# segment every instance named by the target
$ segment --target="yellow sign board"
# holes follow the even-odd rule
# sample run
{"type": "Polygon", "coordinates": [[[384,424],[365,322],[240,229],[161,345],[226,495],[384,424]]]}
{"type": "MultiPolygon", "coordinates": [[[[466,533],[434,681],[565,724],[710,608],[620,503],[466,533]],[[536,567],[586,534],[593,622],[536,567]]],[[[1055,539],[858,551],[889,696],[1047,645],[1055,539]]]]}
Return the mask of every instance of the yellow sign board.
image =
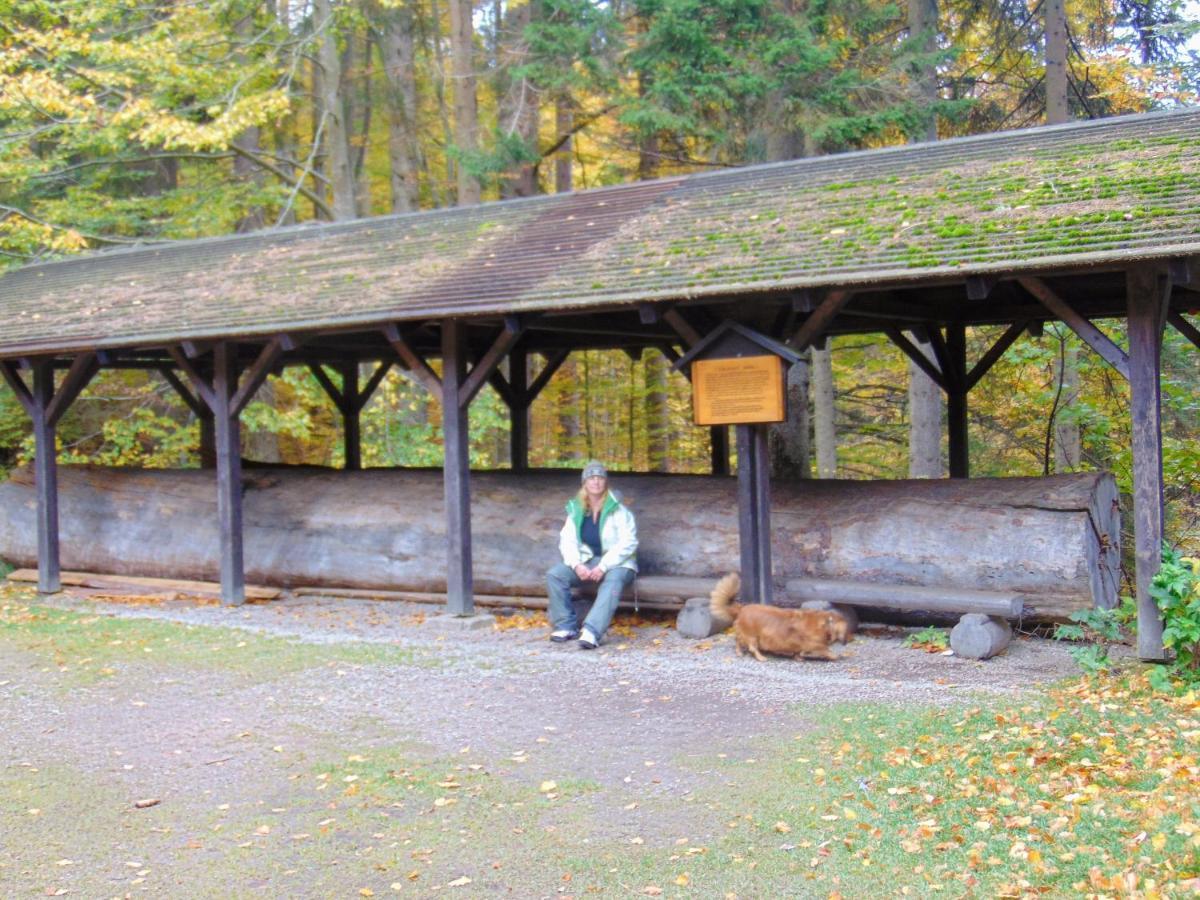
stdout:
{"type": "Polygon", "coordinates": [[[738,358],[698,360],[691,363],[694,419],[696,425],[752,424],[781,422],[786,420],[783,360],[773,354],[738,358]]]}

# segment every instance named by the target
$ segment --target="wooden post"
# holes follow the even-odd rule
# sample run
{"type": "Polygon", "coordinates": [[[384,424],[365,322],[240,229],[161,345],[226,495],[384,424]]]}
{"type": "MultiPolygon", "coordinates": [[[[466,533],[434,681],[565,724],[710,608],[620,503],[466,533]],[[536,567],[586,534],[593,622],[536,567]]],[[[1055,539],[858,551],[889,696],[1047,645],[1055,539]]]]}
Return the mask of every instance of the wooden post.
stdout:
{"type": "Polygon", "coordinates": [[[773,586],[771,557],[769,463],[767,443],[767,427],[762,425],[737,425],[736,429],[738,460],[738,504],[739,540],[743,597],[746,602],[773,603],[773,586]]]}
{"type": "Polygon", "coordinates": [[[525,472],[528,468],[529,430],[529,415],[530,399],[528,395],[528,372],[527,353],[523,346],[517,346],[509,352],[509,380],[512,402],[510,409],[511,430],[510,435],[510,466],[514,472],[525,472]]]}
{"type": "Polygon", "coordinates": [[[474,613],[470,509],[468,403],[461,402],[461,389],[466,377],[465,327],[456,319],[445,319],[442,323],[442,355],[443,361],[442,390],[444,455],[444,479],[448,571],[447,576],[447,611],[453,615],[466,616],[474,613]]]}
{"type": "Polygon", "coordinates": [[[238,387],[237,346],[223,340],[214,345],[212,391],[217,477],[221,595],[224,605],[241,605],[245,599],[242,515],[242,489],[240,447],[240,415],[233,402],[238,387]]]}
{"type": "Polygon", "coordinates": [[[341,402],[339,406],[343,421],[344,437],[344,469],[348,471],[361,471],[361,420],[360,416],[362,405],[359,386],[359,372],[357,363],[347,363],[339,367],[342,379],[341,402]]]}
{"type": "Polygon", "coordinates": [[[1166,656],[1162,643],[1163,623],[1154,599],[1149,592],[1151,581],[1160,568],[1164,521],[1160,391],[1160,360],[1166,313],[1165,292],[1159,287],[1156,272],[1151,267],[1136,267],[1128,271],[1126,278],[1129,345],[1129,369],[1131,396],[1133,483],[1136,573],[1135,578],[1138,613],[1138,655],[1143,660],[1163,660],[1166,656]]]}
{"type": "Polygon", "coordinates": [[[215,469],[217,462],[215,420],[210,410],[198,414],[200,431],[199,454],[199,460],[200,468],[206,470],[215,469]]]}
{"type": "Polygon", "coordinates": [[[53,362],[48,360],[33,363],[33,382],[31,414],[35,439],[35,479],[37,499],[38,591],[42,593],[55,593],[61,591],[58,507],[56,429],[49,409],[55,390],[53,362]]]}
{"type": "Polygon", "coordinates": [[[711,431],[711,472],[715,475],[728,475],[730,471],[729,436],[728,426],[712,426],[711,431]]]}
{"type": "Polygon", "coordinates": [[[961,323],[947,326],[946,347],[949,366],[945,375],[948,389],[947,398],[949,441],[949,474],[951,478],[969,478],[968,407],[968,391],[966,381],[966,346],[965,327],[961,323]]]}

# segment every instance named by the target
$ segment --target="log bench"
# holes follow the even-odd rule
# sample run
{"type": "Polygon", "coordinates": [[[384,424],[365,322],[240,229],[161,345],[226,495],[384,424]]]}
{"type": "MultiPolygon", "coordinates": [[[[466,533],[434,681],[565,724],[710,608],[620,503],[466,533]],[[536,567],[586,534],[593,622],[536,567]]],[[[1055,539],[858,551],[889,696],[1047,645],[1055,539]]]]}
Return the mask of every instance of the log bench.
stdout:
{"type": "MultiPolygon", "coordinates": [[[[677,610],[691,598],[704,597],[705,603],[717,579],[712,578],[664,575],[639,575],[624,589],[619,606],[663,610],[677,610]]],[[[573,597],[593,599],[599,586],[599,582],[586,582],[572,590],[573,597]]]]}
{"type": "Polygon", "coordinates": [[[1024,600],[1020,595],[1010,592],[957,588],[886,584],[836,579],[798,578],[786,581],[786,594],[790,601],[804,606],[828,603],[887,610],[912,611],[961,615],[951,632],[949,645],[956,655],[973,659],[988,659],[1002,652],[1010,643],[1012,632],[1008,620],[1020,618],[1024,610],[1024,600]]]}

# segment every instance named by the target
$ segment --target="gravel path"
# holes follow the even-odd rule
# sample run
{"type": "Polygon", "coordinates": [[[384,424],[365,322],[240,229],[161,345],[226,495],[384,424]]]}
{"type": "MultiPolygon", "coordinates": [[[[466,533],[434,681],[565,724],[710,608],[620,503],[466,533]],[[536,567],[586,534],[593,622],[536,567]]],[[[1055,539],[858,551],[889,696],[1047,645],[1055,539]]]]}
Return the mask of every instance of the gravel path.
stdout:
{"type": "Polygon", "coordinates": [[[83,896],[113,896],[124,892],[186,890],[189,895],[235,896],[257,884],[279,894],[353,896],[348,884],[369,883],[347,856],[351,842],[320,859],[320,877],[284,852],[271,865],[230,863],[228,854],[269,839],[261,831],[308,835],[335,812],[311,788],[315,765],[403,745],[430,760],[462,760],[534,793],[543,780],[573,778],[597,786],[575,809],[588,817],[588,841],[643,834],[647,842],[719,834],[721,823],[686,801],[720,775],[721,756],[751,758],[763,745],[810,729],[813,716],[837,704],[873,703],[922,707],[978,702],[981,695],[1015,696],[1076,672],[1063,646],[1033,637],[1015,640],[1005,655],[984,663],[904,649],[899,629],[876,628],[849,644],[834,663],[736,658],[729,635],[698,642],[679,637],[668,621],[614,634],[595,652],[547,642],[544,628],[466,628],[437,614],[437,607],[304,596],[231,609],[175,602],[152,606],[97,603],[62,594],[46,604],[110,615],[235,628],[317,644],[379,643],[403,647],[408,663],[317,665],[291,674],[232,672],[129,663],[116,679],[65,687],[62,674],[43,659],[0,644],[0,709],[6,733],[2,797],[29,795],[26,810],[3,810],[0,832],[0,893],[66,890],[83,896]],[[164,801],[152,810],[130,812],[139,797],[164,801]],[[71,778],[88,786],[73,793],[62,786],[71,778]],[[96,836],[81,848],[78,825],[96,836]],[[53,807],[68,819],[49,827],[53,807]]]}

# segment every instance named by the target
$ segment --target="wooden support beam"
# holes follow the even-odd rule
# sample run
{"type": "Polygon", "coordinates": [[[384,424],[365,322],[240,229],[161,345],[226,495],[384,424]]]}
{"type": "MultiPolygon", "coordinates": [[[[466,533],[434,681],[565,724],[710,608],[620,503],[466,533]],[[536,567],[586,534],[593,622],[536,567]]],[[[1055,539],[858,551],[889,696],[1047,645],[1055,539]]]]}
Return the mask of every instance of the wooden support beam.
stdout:
{"type": "Polygon", "coordinates": [[[711,447],[711,471],[713,475],[726,476],[730,474],[730,460],[729,425],[713,426],[710,431],[711,447]]]}
{"type": "Polygon", "coordinates": [[[931,361],[895,326],[889,326],[884,330],[890,340],[921,368],[924,373],[944,391],[948,390],[947,381],[937,366],[931,361]]]}
{"type": "Polygon", "coordinates": [[[211,346],[206,343],[186,340],[180,345],[184,353],[188,359],[196,359],[203,355],[211,350],[211,346]]]}
{"type": "Polygon", "coordinates": [[[199,396],[210,410],[215,409],[216,400],[212,384],[192,363],[180,349],[175,347],[169,347],[168,351],[178,369],[183,372],[195,389],[199,396]]]}
{"type": "Polygon", "coordinates": [[[689,323],[677,309],[670,309],[663,313],[662,318],[679,336],[683,342],[685,347],[692,347],[702,339],[700,332],[689,323]]]}
{"type": "Polygon", "coordinates": [[[490,376],[496,370],[500,363],[523,334],[524,326],[514,317],[506,317],[505,325],[490,347],[464,380],[459,390],[458,401],[459,406],[466,409],[490,376]]]}
{"type": "Polygon", "coordinates": [[[322,364],[310,362],[308,368],[339,411],[344,413],[346,401],[341,389],[336,386],[326,373],[322,364]]]}
{"type": "Polygon", "coordinates": [[[738,458],[738,512],[740,557],[743,601],[750,603],[773,603],[773,584],[771,554],[769,460],[767,449],[767,427],[760,425],[736,425],[738,458]]]}
{"type": "Polygon", "coordinates": [[[60,569],[56,434],[49,412],[55,393],[54,368],[51,359],[33,363],[32,415],[35,449],[34,465],[37,502],[38,591],[42,593],[56,593],[61,590],[60,569]]]}
{"type": "Polygon", "coordinates": [[[403,364],[423,385],[435,399],[442,403],[442,382],[424,359],[413,350],[396,324],[388,323],[382,330],[385,337],[403,364]]]}
{"type": "Polygon", "coordinates": [[[966,281],[966,291],[968,299],[972,301],[981,301],[987,299],[990,295],[998,280],[993,276],[969,276],[966,281]]]}
{"type": "Polygon", "coordinates": [[[925,330],[926,338],[934,354],[939,370],[943,375],[947,393],[953,389],[955,374],[951,357],[944,335],[940,327],[930,327],[925,330]]]}
{"type": "Polygon", "coordinates": [[[1128,311],[1127,320],[1130,348],[1128,371],[1131,397],[1133,486],[1136,573],[1135,578],[1138,618],[1138,655],[1144,660],[1164,660],[1166,656],[1162,643],[1163,623],[1154,598],[1150,594],[1151,581],[1160,568],[1164,521],[1160,383],[1162,342],[1166,310],[1156,271],[1149,267],[1135,267],[1128,271],[1126,277],[1128,311]]]}
{"type": "Polygon", "coordinates": [[[99,364],[94,353],[80,353],[73,361],[66,375],[51,399],[46,415],[52,427],[56,426],[66,411],[99,370],[99,364]]]}
{"type": "Polygon", "coordinates": [[[9,360],[0,360],[0,373],[9,385],[27,414],[32,418],[34,401],[32,392],[18,370],[17,366],[9,360]]]}
{"type": "Polygon", "coordinates": [[[1168,321],[1196,347],[1200,349],[1200,330],[1192,324],[1180,313],[1175,311],[1168,312],[1168,321]]]}
{"type": "Polygon", "coordinates": [[[787,343],[793,350],[802,351],[812,344],[817,338],[823,334],[853,295],[848,291],[837,290],[831,292],[822,299],[816,309],[811,313],[797,332],[787,343]]]}
{"type": "Polygon", "coordinates": [[[1129,376],[1129,364],[1127,354],[1099,329],[1076,311],[1041,279],[1030,277],[1022,277],[1017,279],[1022,286],[1051,312],[1066,324],[1091,348],[1128,380],[1129,376]]]}
{"type": "MultiPolygon", "coordinates": [[[[510,411],[514,408],[516,401],[511,385],[500,370],[496,369],[488,376],[488,382],[510,411]]],[[[510,362],[512,357],[510,353],[510,362]]]]}
{"type": "Polygon", "coordinates": [[[363,410],[390,370],[393,364],[393,360],[385,360],[379,364],[366,383],[363,387],[359,395],[359,410],[363,410]]]}
{"type": "Polygon", "coordinates": [[[170,367],[164,365],[157,370],[195,415],[200,418],[206,415],[211,415],[211,412],[201,399],[189,389],[170,367]]]}
{"type": "Polygon", "coordinates": [[[240,417],[234,400],[238,392],[237,346],[229,342],[218,342],[213,348],[212,410],[214,415],[217,473],[221,599],[224,605],[241,605],[245,600],[243,544],[242,488],[240,444],[240,417]]]}
{"type": "Polygon", "coordinates": [[[284,348],[285,338],[277,337],[271,339],[262,349],[242,378],[240,386],[234,380],[235,393],[231,400],[233,415],[239,416],[271,373],[284,348]]]}
{"type": "Polygon", "coordinates": [[[508,390],[509,396],[505,401],[510,411],[510,466],[513,471],[524,473],[528,468],[529,432],[529,410],[531,399],[529,394],[528,375],[528,356],[524,346],[519,344],[509,354],[509,378],[505,385],[508,390]]]}
{"type": "Polygon", "coordinates": [[[342,408],[344,451],[344,470],[349,471],[358,471],[362,470],[361,453],[361,438],[360,417],[362,406],[359,385],[359,368],[357,362],[343,363],[339,368],[342,378],[342,390],[343,404],[342,408]]]}
{"type": "Polygon", "coordinates": [[[966,341],[964,324],[956,323],[948,326],[945,344],[947,360],[947,381],[950,389],[947,393],[947,404],[949,439],[949,474],[951,478],[969,478],[968,403],[968,392],[966,384],[966,341]]]}
{"type": "Polygon", "coordinates": [[[566,360],[571,352],[567,349],[560,349],[546,356],[546,364],[530,385],[527,392],[530,405],[546,386],[551,378],[566,360]]]}
{"type": "Polygon", "coordinates": [[[1030,324],[1028,320],[1022,320],[1012,324],[987,352],[966,375],[965,389],[969,392],[995,364],[1007,350],[1021,335],[1030,324]]]}
{"type": "MultiPolygon", "coordinates": [[[[443,403],[444,485],[447,550],[447,613],[464,617],[473,613],[472,537],[470,515],[468,406],[452,401],[443,403]]],[[[445,319],[442,323],[443,396],[448,399],[462,397],[465,378],[466,349],[464,324],[457,319],[445,319]]]]}
{"type": "Polygon", "coordinates": [[[809,314],[815,311],[819,306],[818,298],[815,292],[809,289],[802,289],[793,293],[791,297],[790,307],[793,312],[798,313],[809,314]]]}

